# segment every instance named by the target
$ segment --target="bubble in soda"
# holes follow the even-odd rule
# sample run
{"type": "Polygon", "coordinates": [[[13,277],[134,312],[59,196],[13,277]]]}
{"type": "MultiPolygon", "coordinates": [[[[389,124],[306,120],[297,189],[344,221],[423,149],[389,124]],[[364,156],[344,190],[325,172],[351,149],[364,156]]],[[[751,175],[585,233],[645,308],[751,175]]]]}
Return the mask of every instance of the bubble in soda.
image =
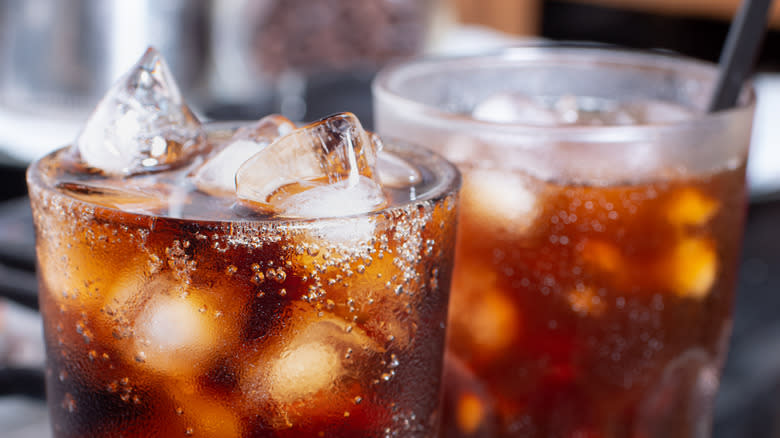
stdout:
{"type": "Polygon", "coordinates": [[[180,163],[204,144],[204,135],[200,122],[185,103],[165,61],[155,49],[149,48],[140,60],[106,94],[90,116],[76,142],[81,157],[88,166],[112,175],[130,175],[174,166],[180,163]]]}

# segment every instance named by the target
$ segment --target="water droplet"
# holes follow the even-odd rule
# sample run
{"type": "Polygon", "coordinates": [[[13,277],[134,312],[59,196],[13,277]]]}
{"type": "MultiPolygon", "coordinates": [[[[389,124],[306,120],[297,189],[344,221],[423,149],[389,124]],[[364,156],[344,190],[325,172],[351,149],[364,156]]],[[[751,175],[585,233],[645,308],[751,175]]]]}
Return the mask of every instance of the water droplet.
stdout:
{"type": "Polygon", "coordinates": [[[90,350],[88,353],[88,358],[91,360],[89,361],[94,361],[97,357],[97,352],[94,350],[90,350]]]}
{"type": "Polygon", "coordinates": [[[356,267],[356,271],[361,274],[365,272],[366,268],[365,265],[361,264],[360,264],[356,267]]]}
{"type": "Polygon", "coordinates": [[[389,364],[390,369],[391,368],[395,368],[398,367],[400,363],[399,362],[397,357],[394,353],[392,354],[391,355],[391,360],[389,364]]]}
{"type": "Polygon", "coordinates": [[[184,411],[182,407],[176,407],[175,411],[177,415],[183,415],[184,411]]]}
{"type": "Polygon", "coordinates": [[[253,276],[252,281],[253,283],[258,284],[262,283],[265,279],[265,275],[261,272],[258,272],[253,276]]]}
{"type": "Polygon", "coordinates": [[[111,393],[113,393],[117,392],[118,388],[118,385],[116,381],[112,381],[106,385],[106,390],[111,393]]]}
{"type": "Polygon", "coordinates": [[[144,363],[146,359],[146,356],[144,352],[143,351],[139,351],[135,356],[135,360],[140,363],[144,363]]]}
{"type": "Polygon", "coordinates": [[[351,333],[353,328],[352,325],[347,325],[345,328],[346,333],[351,333]]]}
{"type": "Polygon", "coordinates": [[[124,402],[128,402],[130,399],[130,395],[127,393],[123,393],[125,394],[120,395],[120,399],[124,402]]]}
{"type": "Polygon", "coordinates": [[[287,293],[286,289],[282,288],[281,290],[280,288],[279,295],[283,297],[287,295],[287,293]]]}
{"type": "Polygon", "coordinates": [[[76,411],[77,405],[75,400],[73,397],[70,393],[66,393],[64,396],[62,403],[62,407],[68,411],[70,413],[72,413],[76,411]]]}
{"type": "Polygon", "coordinates": [[[356,404],[360,404],[362,401],[362,397],[360,396],[356,396],[354,399],[354,403],[356,404]]]}
{"type": "Polygon", "coordinates": [[[194,433],[194,429],[192,427],[188,427],[187,429],[186,427],[185,434],[188,436],[192,436],[194,433]]]}
{"type": "Polygon", "coordinates": [[[327,299],[326,302],[326,308],[330,310],[334,309],[335,308],[335,304],[333,300],[329,299],[327,299]]]}
{"type": "Polygon", "coordinates": [[[226,269],[226,274],[228,275],[232,275],[236,273],[237,271],[237,267],[233,265],[229,265],[226,269]]]}

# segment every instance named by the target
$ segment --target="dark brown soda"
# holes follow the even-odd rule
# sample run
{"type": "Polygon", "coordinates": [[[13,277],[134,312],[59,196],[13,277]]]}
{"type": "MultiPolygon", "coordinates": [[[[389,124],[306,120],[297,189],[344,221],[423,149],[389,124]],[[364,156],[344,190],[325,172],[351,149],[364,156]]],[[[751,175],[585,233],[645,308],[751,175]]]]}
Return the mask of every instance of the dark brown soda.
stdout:
{"type": "Polygon", "coordinates": [[[542,181],[522,174],[462,167],[464,181],[450,315],[446,385],[445,436],[545,437],[554,438],[680,437],[704,436],[732,324],[731,315],[745,206],[744,166],[705,175],[669,174],[654,180],[605,185],[569,185],[542,181]],[[504,189],[491,193],[484,180],[504,181],[504,189]]]}
{"type": "Polygon", "coordinates": [[[41,309],[45,323],[48,398],[55,437],[431,437],[439,432],[438,398],[454,241],[457,177],[454,168],[444,179],[428,153],[410,152],[403,157],[422,167],[417,199],[401,198],[402,191],[392,194],[388,209],[346,218],[292,220],[270,217],[233,205],[233,200],[213,200],[198,192],[187,192],[175,218],[165,197],[149,195],[171,193],[161,175],[159,187],[146,182],[143,190],[130,190],[133,180],[115,181],[96,175],[80,175],[64,150],[48,156],[31,168],[28,176],[37,236],[41,309]]]}

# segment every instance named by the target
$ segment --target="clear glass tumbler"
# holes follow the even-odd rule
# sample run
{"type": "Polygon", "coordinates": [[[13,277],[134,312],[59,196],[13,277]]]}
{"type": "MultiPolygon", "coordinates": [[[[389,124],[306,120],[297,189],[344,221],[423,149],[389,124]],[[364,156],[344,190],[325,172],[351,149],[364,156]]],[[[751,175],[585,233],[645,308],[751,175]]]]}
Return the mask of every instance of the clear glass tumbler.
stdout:
{"type": "MultiPolygon", "coordinates": [[[[36,230],[41,302],[47,353],[47,393],[54,437],[336,437],[437,437],[440,422],[439,397],[450,281],[454,252],[459,171],[438,155],[407,145],[387,144],[377,159],[393,175],[415,175],[415,179],[383,179],[388,206],[366,213],[296,217],[261,214],[249,208],[237,208],[236,196],[202,192],[191,183],[192,172],[208,154],[170,169],[116,177],[86,168],[73,148],[62,148],[32,164],[27,175],[36,230]]],[[[235,129],[217,124],[206,126],[208,150],[217,149],[230,139],[235,129]]],[[[331,207],[349,202],[331,195],[331,207]]]]}
{"type": "Polygon", "coordinates": [[[447,436],[548,437],[709,437],[712,408],[732,326],[732,309],[746,204],[745,171],[754,105],[753,91],[746,89],[736,108],[708,115],[705,110],[717,73],[716,65],[664,54],[631,52],[604,47],[519,47],[484,56],[421,60],[386,69],[374,80],[375,121],[379,134],[430,146],[458,165],[464,178],[449,323],[445,411],[447,436]]]}

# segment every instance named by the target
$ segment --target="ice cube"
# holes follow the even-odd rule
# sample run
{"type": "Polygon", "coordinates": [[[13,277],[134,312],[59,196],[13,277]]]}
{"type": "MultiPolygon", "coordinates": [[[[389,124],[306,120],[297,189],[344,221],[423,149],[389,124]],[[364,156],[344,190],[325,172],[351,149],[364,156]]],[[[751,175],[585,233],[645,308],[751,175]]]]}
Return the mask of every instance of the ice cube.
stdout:
{"type": "Polygon", "coordinates": [[[349,113],[341,113],[296,130],[280,138],[252,157],[239,168],[236,179],[238,197],[249,204],[288,217],[330,217],[362,213],[380,208],[386,203],[376,171],[376,155],[381,146],[377,137],[370,135],[364,130],[355,116],[349,113]]]}
{"type": "Polygon", "coordinates": [[[281,115],[271,115],[263,118],[251,126],[240,128],[218,153],[206,161],[193,175],[193,181],[200,190],[215,196],[234,196],[236,191],[236,174],[240,166],[259,151],[266,147],[275,139],[292,131],[295,127],[293,123],[281,115]]]}
{"type": "Polygon", "coordinates": [[[614,273],[621,272],[626,270],[626,263],[619,247],[609,242],[597,239],[585,239],[581,245],[582,249],[581,254],[584,261],[590,266],[595,267],[600,273],[614,273]]]}
{"type": "Polygon", "coordinates": [[[173,187],[154,181],[146,180],[141,177],[131,181],[106,179],[91,183],[87,182],[66,182],[58,184],[57,188],[66,192],[73,197],[84,201],[114,208],[127,212],[143,214],[160,214],[167,209],[170,210],[178,201],[185,202],[187,194],[181,194],[181,198],[176,197],[178,187],[173,187]]]}
{"type": "Polygon", "coordinates": [[[302,303],[293,305],[290,319],[276,339],[276,344],[266,345],[255,360],[250,360],[249,365],[242,373],[240,385],[242,392],[251,404],[262,404],[270,402],[271,408],[265,410],[268,422],[276,427],[289,427],[296,423],[335,415],[343,417],[343,413],[354,407],[354,398],[364,396],[363,391],[372,381],[371,373],[380,368],[382,349],[358,327],[350,325],[340,318],[317,310],[302,303]]]}
{"type": "Polygon", "coordinates": [[[168,426],[175,431],[176,435],[172,431],[164,436],[173,436],[179,435],[201,437],[242,437],[242,425],[239,413],[231,403],[223,400],[219,397],[210,397],[208,393],[201,388],[179,381],[165,389],[172,403],[171,411],[177,415],[165,415],[171,420],[168,426]]]}
{"type": "Polygon", "coordinates": [[[451,340],[457,352],[462,355],[468,355],[470,360],[476,362],[488,361],[503,354],[510,348],[521,332],[522,315],[508,293],[499,286],[496,270],[486,265],[462,266],[459,274],[453,277],[450,311],[451,340]]]}
{"type": "Polygon", "coordinates": [[[681,105],[670,102],[666,102],[657,100],[644,100],[630,103],[628,106],[629,110],[636,114],[640,124],[668,124],[688,120],[694,115],[694,111],[681,105]]]}
{"type": "Polygon", "coordinates": [[[322,218],[336,216],[349,216],[371,211],[385,202],[381,187],[373,180],[360,175],[355,182],[343,180],[327,185],[312,184],[309,188],[308,184],[301,184],[302,191],[290,194],[285,188],[271,194],[268,200],[282,215],[290,217],[317,217],[322,218]]]}
{"type": "Polygon", "coordinates": [[[679,226],[700,226],[706,224],[717,212],[720,206],[717,200],[711,198],[695,188],[689,187],[678,190],[674,193],[667,205],[667,219],[673,224],[679,226]]]}
{"type": "Polygon", "coordinates": [[[170,274],[159,274],[150,279],[129,277],[119,281],[109,294],[110,300],[106,305],[107,313],[124,314],[117,322],[128,321],[131,335],[130,339],[131,345],[123,348],[127,361],[171,375],[185,376],[193,374],[207,365],[207,361],[231,344],[230,340],[238,337],[234,319],[224,316],[237,313],[221,307],[216,293],[184,284],[170,274]]]}
{"type": "Polygon", "coordinates": [[[717,278],[718,268],[718,261],[714,243],[710,239],[691,237],[687,237],[678,243],[666,261],[668,272],[664,275],[673,291],[680,296],[698,299],[702,299],[708,296],[717,278]]]}
{"type": "Polygon", "coordinates": [[[475,106],[472,112],[472,117],[478,120],[500,123],[518,123],[531,125],[548,126],[555,125],[561,123],[559,116],[555,111],[547,107],[541,102],[520,93],[501,93],[489,97],[475,106]]]}
{"type": "Polygon", "coordinates": [[[506,231],[515,234],[523,234],[532,227],[540,213],[540,204],[529,179],[519,174],[499,170],[476,169],[464,172],[463,187],[461,192],[463,209],[470,210],[473,215],[477,215],[490,223],[500,224],[506,231]]]}
{"type": "Polygon", "coordinates": [[[130,175],[173,166],[183,161],[204,144],[205,139],[201,124],[185,103],[168,67],[160,54],[154,48],[149,48],[136,65],[113,86],[98,104],[75,143],[82,160],[89,166],[114,175],[130,175]]]}

